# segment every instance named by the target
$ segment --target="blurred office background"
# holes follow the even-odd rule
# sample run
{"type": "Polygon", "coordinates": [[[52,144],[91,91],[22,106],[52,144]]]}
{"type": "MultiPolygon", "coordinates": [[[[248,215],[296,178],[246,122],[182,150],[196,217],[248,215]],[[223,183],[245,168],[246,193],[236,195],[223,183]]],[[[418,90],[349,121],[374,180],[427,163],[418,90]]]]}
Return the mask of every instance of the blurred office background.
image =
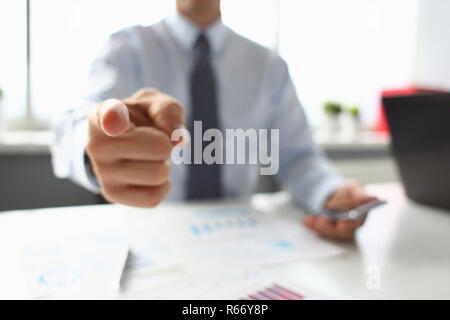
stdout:
{"type": "MultiPolygon", "coordinates": [[[[222,0],[223,21],[237,32],[278,52],[287,62],[298,93],[313,127],[317,141],[346,176],[357,177],[368,183],[397,180],[395,167],[389,154],[389,137],[380,126],[380,98],[383,90],[396,89],[427,88],[450,91],[450,0],[222,0]],[[324,105],[325,101],[333,101],[347,108],[357,109],[358,118],[356,131],[348,134],[346,122],[340,122],[342,128],[331,127],[324,105]]],[[[110,33],[130,25],[156,23],[175,9],[175,1],[145,0],[2,0],[0,4],[0,86],[2,94],[0,105],[0,210],[97,203],[99,198],[68,181],[58,180],[52,174],[49,147],[51,136],[49,131],[51,120],[70,106],[83,91],[89,63],[110,33]]],[[[260,190],[269,190],[274,187],[272,181],[262,181],[260,190]]]]}

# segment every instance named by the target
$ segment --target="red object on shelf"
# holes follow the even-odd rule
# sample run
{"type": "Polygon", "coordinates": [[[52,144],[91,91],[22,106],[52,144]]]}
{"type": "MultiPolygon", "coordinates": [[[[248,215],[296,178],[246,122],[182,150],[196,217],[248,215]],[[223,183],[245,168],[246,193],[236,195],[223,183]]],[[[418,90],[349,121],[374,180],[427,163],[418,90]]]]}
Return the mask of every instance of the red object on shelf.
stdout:
{"type": "MultiPolygon", "coordinates": [[[[408,96],[412,95],[423,94],[442,93],[444,91],[436,89],[426,88],[412,85],[405,87],[401,88],[391,89],[382,90],[381,95],[382,98],[386,97],[403,96],[408,96]]],[[[382,101],[380,101],[380,106],[379,110],[377,123],[375,124],[374,131],[382,133],[389,133],[389,129],[382,101]]]]}

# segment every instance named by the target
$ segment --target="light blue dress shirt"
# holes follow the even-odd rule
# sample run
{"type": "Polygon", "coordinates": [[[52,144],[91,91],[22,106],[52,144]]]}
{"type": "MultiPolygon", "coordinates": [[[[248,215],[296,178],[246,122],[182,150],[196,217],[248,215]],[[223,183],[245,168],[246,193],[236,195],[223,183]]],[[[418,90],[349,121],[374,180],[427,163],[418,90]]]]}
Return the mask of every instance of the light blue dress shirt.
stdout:
{"type": "MultiPolygon", "coordinates": [[[[237,34],[218,20],[205,31],[212,50],[212,61],[215,72],[218,97],[219,116],[223,127],[232,129],[241,128],[245,129],[254,128],[279,129],[280,153],[278,178],[290,193],[295,203],[305,209],[315,211],[322,209],[325,200],[342,182],[342,177],[337,173],[314,143],[306,117],[297,97],[286,63],[275,53],[237,34]]],[[[84,162],[84,150],[87,139],[87,113],[98,103],[109,98],[123,99],[144,87],[151,87],[177,98],[185,108],[188,122],[191,109],[190,103],[189,80],[193,59],[193,45],[202,30],[178,13],[150,26],[134,26],[112,34],[103,50],[93,62],[90,73],[89,90],[84,104],[68,112],[55,126],[55,142],[52,148],[55,174],[60,177],[69,177],[90,190],[99,192],[98,188],[88,176],[84,162]]],[[[260,171],[257,165],[225,165],[222,172],[222,189],[227,197],[247,197],[255,190],[260,171]]],[[[187,167],[183,165],[173,165],[170,177],[173,188],[167,200],[182,200],[185,194],[184,188],[187,176],[187,167]]]]}

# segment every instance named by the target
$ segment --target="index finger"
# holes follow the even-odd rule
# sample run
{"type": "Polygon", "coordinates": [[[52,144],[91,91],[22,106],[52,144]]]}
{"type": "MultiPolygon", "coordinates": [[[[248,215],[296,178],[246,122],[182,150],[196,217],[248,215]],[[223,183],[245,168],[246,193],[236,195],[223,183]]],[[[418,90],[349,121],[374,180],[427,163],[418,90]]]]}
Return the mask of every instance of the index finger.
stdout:
{"type": "Polygon", "coordinates": [[[185,128],[185,113],[181,103],[168,95],[152,89],[141,89],[128,99],[124,100],[126,104],[137,106],[144,108],[150,118],[156,127],[167,133],[170,136],[175,129],[185,128]]]}

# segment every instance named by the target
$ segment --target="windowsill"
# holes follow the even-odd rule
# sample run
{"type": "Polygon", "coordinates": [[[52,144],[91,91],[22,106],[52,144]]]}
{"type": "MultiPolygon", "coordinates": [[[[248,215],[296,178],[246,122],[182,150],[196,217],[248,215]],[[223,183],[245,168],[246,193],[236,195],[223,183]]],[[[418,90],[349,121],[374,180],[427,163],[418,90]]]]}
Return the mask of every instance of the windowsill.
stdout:
{"type": "MultiPolygon", "coordinates": [[[[343,150],[356,151],[387,151],[390,139],[387,135],[382,135],[369,131],[364,131],[358,134],[358,136],[353,138],[342,134],[331,134],[322,131],[316,130],[314,134],[315,141],[326,151],[339,151],[343,150]]],[[[0,155],[4,155],[21,154],[25,155],[40,154],[49,154],[50,150],[50,146],[52,139],[52,131],[10,131],[5,133],[0,134],[0,155]]]]}
{"type": "Polygon", "coordinates": [[[33,155],[40,154],[45,155],[50,153],[50,146],[52,139],[52,135],[51,131],[9,131],[0,133],[0,155],[33,155]]]}
{"type": "Polygon", "coordinates": [[[371,131],[362,131],[355,135],[350,135],[343,132],[333,133],[320,130],[314,130],[314,141],[325,150],[330,151],[338,150],[373,151],[387,151],[390,143],[390,138],[389,134],[383,133],[378,133],[371,131]]]}

